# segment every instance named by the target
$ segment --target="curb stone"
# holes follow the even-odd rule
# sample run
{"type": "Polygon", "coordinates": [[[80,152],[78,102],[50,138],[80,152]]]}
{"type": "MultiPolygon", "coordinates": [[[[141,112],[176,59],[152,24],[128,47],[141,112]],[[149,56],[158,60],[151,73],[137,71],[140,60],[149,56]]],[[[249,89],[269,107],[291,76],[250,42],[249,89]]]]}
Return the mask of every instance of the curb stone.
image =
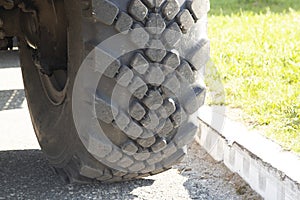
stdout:
{"type": "Polygon", "coordinates": [[[212,107],[204,106],[199,111],[198,117],[200,121],[200,130],[196,137],[196,141],[217,161],[222,161],[229,170],[240,175],[251,187],[265,199],[288,200],[296,200],[300,199],[300,174],[299,170],[300,166],[300,157],[290,152],[284,150],[277,144],[255,131],[249,131],[243,124],[232,121],[212,107]]]}

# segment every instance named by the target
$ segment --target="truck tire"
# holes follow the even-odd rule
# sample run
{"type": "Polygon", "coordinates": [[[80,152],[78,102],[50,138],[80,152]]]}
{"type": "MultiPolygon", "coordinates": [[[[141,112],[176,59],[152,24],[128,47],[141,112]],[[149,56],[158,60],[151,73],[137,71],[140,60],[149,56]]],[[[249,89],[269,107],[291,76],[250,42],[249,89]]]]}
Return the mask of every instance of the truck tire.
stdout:
{"type": "MultiPolygon", "coordinates": [[[[207,13],[209,8],[209,0],[84,0],[78,1],[64,0],[64,8],[66,21],[61,23],[66,25],[67,66],[49,71],[42,64],[52,59],[47,58],[43,63],[37,57],[42,54],[28,42],[27,36],[19,37],[19,44],[21,64],[27,100],[33,124],[40,146],[57,173],[70,182],[88,182],[95,181],[112,182],[128,180],[156,174],[165,171],[181,160],[186,153],[186,145],[190,143],[198,130],[197,111],[204,101],[205,95],[205,88],[201,79],[206,63],[209,58],[209,43],[206,36],[207,13]],[[124,52],[123,47],[131,50],[117,56],[116,51],[124,52]]],[[[39,32],[46,31],[43,27],[39,26],[39,32]]],[[[43,41],[39,40],[39,45],[43,47],[43,41]]]]}

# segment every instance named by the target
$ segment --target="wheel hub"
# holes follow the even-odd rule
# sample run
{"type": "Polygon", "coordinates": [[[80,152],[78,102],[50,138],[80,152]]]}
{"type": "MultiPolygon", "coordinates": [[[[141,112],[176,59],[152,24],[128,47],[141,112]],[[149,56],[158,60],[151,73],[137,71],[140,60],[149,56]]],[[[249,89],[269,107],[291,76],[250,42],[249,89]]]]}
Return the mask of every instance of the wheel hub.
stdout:
{"type": "Polygon", "coordinates": [[[55,105],[59,105],[63,103],[66,93],[66,89],[68,84],[67,61],[67,28],[64,7],[64,2],[59,1],[51,2],[45,1],[47,2],[40,2],[33,6],[36,8],[27,7],[24,3],[20,6],[23,12],[22,15],[21,20],[23,20],[22,29],[25,34],[25,39],[27,43],[32,49],[32,58],[36,67],[38,68],[42,85],[47,96],[50,102],[55,105]]]}

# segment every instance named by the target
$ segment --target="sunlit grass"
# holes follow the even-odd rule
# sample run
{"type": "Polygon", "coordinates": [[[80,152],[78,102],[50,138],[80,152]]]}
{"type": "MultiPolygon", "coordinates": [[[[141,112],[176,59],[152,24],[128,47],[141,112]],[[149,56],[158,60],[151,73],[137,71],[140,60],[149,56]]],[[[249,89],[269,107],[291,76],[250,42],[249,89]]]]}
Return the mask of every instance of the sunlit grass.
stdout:
{"type": "Polygon", "coordinates": [[[266,13],[267,9],[265,8],[270,8],[271,11],[276,13],[280,13],[287,12],[291,8],[295,10],[299,10],[300,8],[300,1],[298,0],[210,0],[211,4],[210,16],[211,15],[226,15],[237,14],[241,11],[257,13],[266,13]]]}
{"type": "Polygon", "coordinates": [[[222,10],[213,9],[209,17],[209,35],[211,42],[211,52],[212,60],[217,68],[224,85],[226,94],[226,99],[224,103],[232,107],[237,107],[242,109],[247,116],[251,116],[257,126],[267,126],[266,135],[272,139],[277,141],[287,149],[300,153],[300,11],[296,10],[300,4],[298,0],[285,1],[281,0],[263,0],[259,1],[243,0],[215,0],[211,1],[211,8],[214,4],[223,5],[222,10]],[[259,6],[251,9],[250,5],[254,5],[256,1],[259,6]],[[230,2],[234,4],[226,4],[223,2],[230,2]]]}

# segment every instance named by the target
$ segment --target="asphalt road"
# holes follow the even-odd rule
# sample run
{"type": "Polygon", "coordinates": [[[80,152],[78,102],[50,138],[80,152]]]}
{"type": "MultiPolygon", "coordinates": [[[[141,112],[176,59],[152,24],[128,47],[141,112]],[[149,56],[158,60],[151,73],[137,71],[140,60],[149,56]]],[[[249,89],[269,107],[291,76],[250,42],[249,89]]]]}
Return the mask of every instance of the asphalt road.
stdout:
{"type": "Polygon", "coordinates": [[[0,53],[0,200],[5,199],[261,199],[246,183],[244,183],[238,175],[232,173],[224,167],[224,165],[216,162],[208,156],[204,150],[196,143],[192,144],[189,149],[189,153],[185,160],[170,170],[161,174],[143,179],[123,183],[107,184],[98,183],[81,185],[77,184],[68,184],[61,180],[58,176],[52,169],[43,155],[37,142],[32,128],[24,94],[17,53],[0,53]]]}

